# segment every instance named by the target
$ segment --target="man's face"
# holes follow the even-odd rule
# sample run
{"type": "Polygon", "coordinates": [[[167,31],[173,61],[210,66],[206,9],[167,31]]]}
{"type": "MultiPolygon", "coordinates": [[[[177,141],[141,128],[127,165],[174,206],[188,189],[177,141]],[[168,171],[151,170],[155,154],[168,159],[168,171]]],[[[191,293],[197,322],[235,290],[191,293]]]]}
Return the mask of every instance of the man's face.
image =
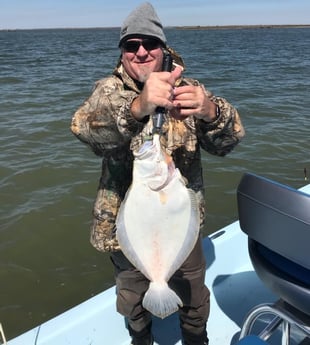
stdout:
{"type": "Polygon", "coordinates": [[[150,38],[145,39],[139,38],[131,38],[124,42],[121,48],[122,50],[122,62],[124,67],[126,71],[130,77],[143,83],[147,80],[148,77],[151,72],[156,72],[161,71],[163,58],[163,53],[162,48],[160,44],[157,40],[150,38]]]}

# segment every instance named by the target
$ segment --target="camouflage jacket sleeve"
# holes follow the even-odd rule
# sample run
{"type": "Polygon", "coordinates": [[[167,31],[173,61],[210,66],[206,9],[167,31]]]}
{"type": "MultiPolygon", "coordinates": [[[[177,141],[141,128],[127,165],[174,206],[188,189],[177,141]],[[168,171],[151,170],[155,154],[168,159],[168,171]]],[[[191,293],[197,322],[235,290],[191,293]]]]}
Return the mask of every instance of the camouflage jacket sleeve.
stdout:
{"type": "Polygon", "coordinates": [[[226,99],[215,96],[208,90],[197,80],[189,78],[183,78],[180,83],[182,85],[194,85],[202,87],[209,98],[219,107],[220,113],[219,117],[214,121],[208,123],[201,119],[195,119],[195,129],[197,138],[201,147],[212,155],[224,156],[232,150],[240,141],[244,137],[245,133],[238,111],[226,99]]]}
{"type": "Polygon", "coordinates": [[[122,147],[124,145],[128,145],[132,137],[138,134],[143,128],[144,124],[135,120],[132,116],[130,110],[132,101],[137,97],[138,93],[133,90],[126,90],[123,83],[118,77],[113,75],[97,82],[91,95],[75,113],[72,119],[71,130],[78,139],[90,146],[94,153],[100,156],[104,156],[109,152],[122,147]]]}
{"type": "Polygon", "coordinates": [[[244,137],[245,133],[238,111],[228,102],[224,98],[211,96],[211,100],[219,106],[220,111],[220,115],[215,121],[208,123],[202,120],[197,120],[196,123],[197,136],[202,148],[213,155],[223,156],[230,152],[240,141],[244,137]]]}

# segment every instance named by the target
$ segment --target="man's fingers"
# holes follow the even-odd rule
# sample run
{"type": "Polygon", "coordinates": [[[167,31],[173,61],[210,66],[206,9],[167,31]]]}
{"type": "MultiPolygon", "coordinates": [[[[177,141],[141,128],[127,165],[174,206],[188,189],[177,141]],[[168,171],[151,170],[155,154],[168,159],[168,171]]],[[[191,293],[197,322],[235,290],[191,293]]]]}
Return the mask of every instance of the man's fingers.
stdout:
{"type": "Polygon", "coordinates": [[[171,73],[169,80],[169,82],[172,84],[170,85],[174,85],[177,80],[181,77],[183,69],[179,66],[177,66],[171,73]]]}

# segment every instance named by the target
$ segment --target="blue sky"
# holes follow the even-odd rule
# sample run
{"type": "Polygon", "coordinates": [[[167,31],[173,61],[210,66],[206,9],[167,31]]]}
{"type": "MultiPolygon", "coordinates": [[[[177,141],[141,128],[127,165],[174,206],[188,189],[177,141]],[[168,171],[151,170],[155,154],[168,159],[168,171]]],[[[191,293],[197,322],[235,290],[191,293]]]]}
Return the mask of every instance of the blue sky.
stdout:
{"type": "MultiPolygon", "coordinates": [[[[185,1],[177,0],[152,0],[151,2],[156,9],[162,21],[164,26],[177,25],[236,25],[283,24],[310,24],[310,0],[189,0],[185,1]]],[[[123,20],[129,12],[143,1],[129,0],[0,0],[0,29],[48,28],[71,27],[102,27],[121,26],[123,20]]]]}

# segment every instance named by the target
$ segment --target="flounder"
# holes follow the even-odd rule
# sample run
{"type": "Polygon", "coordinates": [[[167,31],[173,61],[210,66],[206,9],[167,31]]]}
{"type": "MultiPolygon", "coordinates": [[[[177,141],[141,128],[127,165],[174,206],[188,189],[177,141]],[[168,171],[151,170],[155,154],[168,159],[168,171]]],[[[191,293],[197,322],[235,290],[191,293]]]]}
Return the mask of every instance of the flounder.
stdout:
{"type": "Polygon", "coordinates": [[[192,250],[198,238],[200,221],[198,203],[194,192],[186,187],[184,179],[179,170],[175,166],[172,158],[162,151],[159,134],[154,134],[153,141],[146,141],[138,151],[134,152],[133,180],[121,205],[116,222],[117,230],[116,234],[121,248],[128,260],[150,280],[150,285],[143,298],[143,306],[154,315],[163,318],[178,310],[179,306],[183,306],[181,299],[168,285],[169,279],[180,267],[192,250]]]}

